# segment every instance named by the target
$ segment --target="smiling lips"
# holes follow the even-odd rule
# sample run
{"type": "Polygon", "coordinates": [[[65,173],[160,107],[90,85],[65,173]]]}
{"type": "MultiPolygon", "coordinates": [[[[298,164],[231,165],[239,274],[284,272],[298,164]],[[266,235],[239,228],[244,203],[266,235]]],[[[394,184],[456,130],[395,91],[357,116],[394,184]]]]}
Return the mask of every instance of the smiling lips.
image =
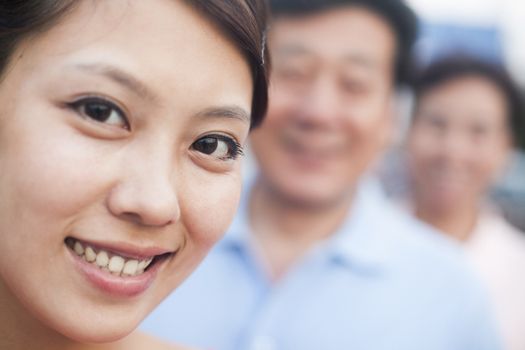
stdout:
{"type": "Polygon", "coordinates": [[[114,275],[124,277],[128,277],[141,275],[154,260],[155,256],[152,256],[148,258],[139,259],[128,257],[112,252],[97,248],[88,244],[69,237],[66,241],[66,243],[79,257],[102,270],[107,271],[114,275]]]}
{"type": "Polygon", "coordinates": [[[288,150],[305,156],[323,158],[332,156],[339,153],[346,147],[345,140],[339,137],[328,135],[316,135],[302,134],[291,132],[282,134],[281,142],[288,150]]]}
{"type": "Polygon", "coordinates": [[[170,251],[158,247],[140,248],[123,243],[114,244],[110,243],[99,244],[89,243],[69,237],[64,241],[73,258],[74,264],[81,273],[94,287],[108,295],[119,298],[135,297],[146,291],[153,282],[164,263],[176,255],[177,251],[170,251]]]}

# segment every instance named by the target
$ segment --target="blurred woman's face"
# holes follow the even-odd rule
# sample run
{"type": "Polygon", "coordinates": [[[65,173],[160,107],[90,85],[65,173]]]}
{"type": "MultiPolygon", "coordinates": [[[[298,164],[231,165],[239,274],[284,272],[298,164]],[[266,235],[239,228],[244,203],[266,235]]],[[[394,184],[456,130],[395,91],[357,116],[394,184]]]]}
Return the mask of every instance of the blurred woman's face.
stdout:
{"type": "Polygon", "coordinates": [[[408,142],[409,166],[418,199],[428,202],[437,209],[453,208],[457,205],[477,202],[495,179],[502,169],[509,154],[511,142],[508,129],[508,108],[502,91],[493,83],[483,77],[466,76],[443,83],[424,94],[420,99],[408,142]]]}
{"type": "Polygon", "coordinates": [[[118,1],[81,2],[52,29],[21,44],[3,77],[0,87],[0,296],[3,312],[27,313],[41,324],[72,339],[91,342],[108,341],[127,335],[171,291],[190,273],[226,229],[236,209],[240,188],[239,155],[248,133],[252,90],[252,80],[248,65],[235,47],[208,21],[179,1],[169,0],[141,1],[118,1]]]}

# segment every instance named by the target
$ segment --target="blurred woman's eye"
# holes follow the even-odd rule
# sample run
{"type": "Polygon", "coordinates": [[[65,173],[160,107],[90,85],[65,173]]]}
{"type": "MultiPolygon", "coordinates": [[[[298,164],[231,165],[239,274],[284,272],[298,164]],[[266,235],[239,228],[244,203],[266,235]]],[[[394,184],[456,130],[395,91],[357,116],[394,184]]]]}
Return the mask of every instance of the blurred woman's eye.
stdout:
{"type": "Polygon", "coordinates": [[[202,137],[193,143],[191,147],[194,150],[205,155],[211,156],[220,160],[230,160],[235,159],[239,156],[243,155],[242,146],[236,141],[232,138],[224,135],[209,135],[202,137]]]}
{"type": "Polygon", "coordinates": [[[129,122],[122,111],[115,103],[99,97],[89,97],[87,98],[83,98],[74,102],[69,104],[73,109],[83,117],[91,119],[98,122],[123,128],[128,130],[130,129],[129,122]]]}

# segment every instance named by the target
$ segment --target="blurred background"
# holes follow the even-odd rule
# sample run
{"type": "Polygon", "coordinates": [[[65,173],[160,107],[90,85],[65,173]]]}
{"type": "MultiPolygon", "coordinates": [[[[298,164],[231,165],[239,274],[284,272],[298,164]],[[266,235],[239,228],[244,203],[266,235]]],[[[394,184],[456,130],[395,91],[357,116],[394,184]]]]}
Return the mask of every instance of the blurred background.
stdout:
{"type": "MultiPolygon", "coordinates": [[[[421,64],[425,65],[450,52],[459,52],[478,56],[491,61],[504,64],[512,74],[513,78],[519,83],[525,96],[525,2],[517,0],[406,0],[420,16],[420,37],[416,45],[416,56],[421,64]]],[[[498,204],[509,221],[525,231],[525,150],[517,150],[507,171],[492,192],[493,201],[498,204]]],[[[397,195],[406,190],[404,166],[400,161],[399,147],[403,142],[410,112],[411,97],[409,92],[402,92],[403,103],[400,112],[398,134],[393,148],[385,157],[381,169],[387,190],[391,194],[397,195]]],[[[521,135],[525,136],[525,130],[521,130],[521,135]]]]}
{"type": "MultiPolygon", "coordinates": [[[[423,66],[442,56],[452,53],[462,53],[478,56],[493,62],[503,64],[510,72],[514,80],[519,84],[525,100],[525,1],[510,0],[405,0],[415,10],[420,20],[420,35],[415,47],[415,54],[419,63],[423,66]]],[[[491,193],[492,202],[500,208],[507,220],[525,232],[525,149],[516,149],[509,167],[491,193]]],[[[378,170],[387,193],[395,197],[402,197],[408,187],[406,170],[401,151],[409,123],[413,99],[410,90],[399,91],[401,102],[399,108],[397,133],[391,148],[381,160],[378,170]]],[[[256,163],[248,148],[245,170],[251,177],[256,171],[256,163]]],[[[525,130],[520,130],[521,135],[525,138],[525,130]]]]}

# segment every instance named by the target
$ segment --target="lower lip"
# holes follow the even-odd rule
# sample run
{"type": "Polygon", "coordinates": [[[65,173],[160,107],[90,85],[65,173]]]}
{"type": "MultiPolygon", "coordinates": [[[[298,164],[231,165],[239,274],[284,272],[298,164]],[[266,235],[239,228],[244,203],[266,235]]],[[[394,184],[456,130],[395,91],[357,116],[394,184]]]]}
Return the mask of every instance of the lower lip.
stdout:
{"type": "Polygon", "coordinates": [[[74,264],[84,277],[95,287],[106,294],[117,297],[131,298],[139,295],[145,292],[153,282],[159,269],[166,261],[158,261],[146,271],[140,275],[123,277],[117,276],[112,274],[108,271],[103,270],[96,266],[86,261],[68,248],[69,251],[74,261],[74,264]]]}

